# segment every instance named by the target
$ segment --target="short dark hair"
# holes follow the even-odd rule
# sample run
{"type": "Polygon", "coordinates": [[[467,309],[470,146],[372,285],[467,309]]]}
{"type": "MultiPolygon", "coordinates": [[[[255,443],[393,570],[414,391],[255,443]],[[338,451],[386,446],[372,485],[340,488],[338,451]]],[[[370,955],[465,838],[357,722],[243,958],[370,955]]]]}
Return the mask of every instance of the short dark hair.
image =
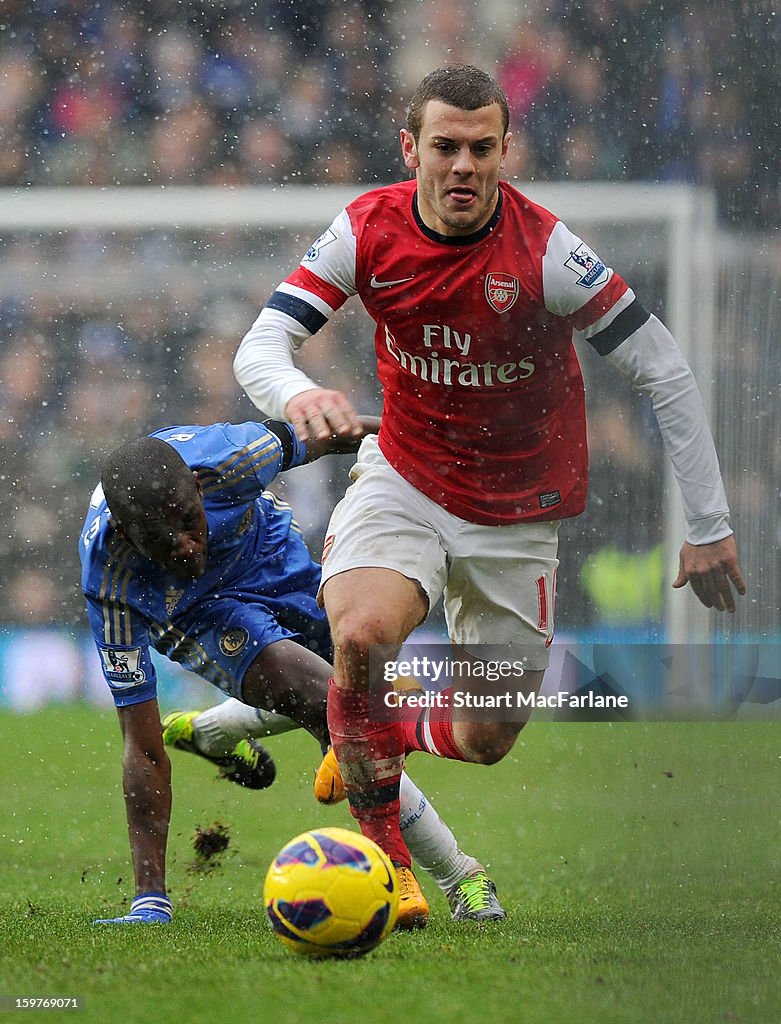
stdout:
{"type": "Polygon", "coordinates": [[[428,101],[437,100],[462,110],[475,110],[497,103],[502,111],[504,125],[503,135],[507,133],[509,125],[509,109],[506,95],[496,80],[485,71],[473,65],[455,63],[440,67],[426,75],[417,88],[408,105],[406,113],[408,129],[417,143],[421,133],[423,108],[428,101]]]}
{"type": "Polygon", "coordinates": [[[183,484],[192,479],[192,471],[173,447],[158,438],[142,437],[126,443],[113,451],[104,462],[101,473],[101,482],[105,498],[112,516],[119,522],[127,524],[134,521],[148,511],[159,510],[176,496],[183,484]]]}

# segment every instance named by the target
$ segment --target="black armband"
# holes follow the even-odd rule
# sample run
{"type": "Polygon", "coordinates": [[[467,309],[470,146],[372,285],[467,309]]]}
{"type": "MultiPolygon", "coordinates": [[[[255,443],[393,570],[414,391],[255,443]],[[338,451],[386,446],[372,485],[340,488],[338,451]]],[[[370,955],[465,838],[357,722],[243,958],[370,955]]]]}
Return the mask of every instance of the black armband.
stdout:
{"type": "Polygon", "coordinates": [[[263,425],[278,438],[281,446],[283,455],[282,464],[280,471],[288,470],[292,465],[300,463],[294,461],[297,453],[297,444],[293,434],[292,427],[284,421],[271,419],[263,420],[263,425]]]}
{"type": "Polygon", "coordinates": [[[618,314],[608,326],[601,331],[587,339],[594,349],[602,356],[608,355],[644,324],[650,318],[650,314],[636,298],[623,311],[618,314]]]}

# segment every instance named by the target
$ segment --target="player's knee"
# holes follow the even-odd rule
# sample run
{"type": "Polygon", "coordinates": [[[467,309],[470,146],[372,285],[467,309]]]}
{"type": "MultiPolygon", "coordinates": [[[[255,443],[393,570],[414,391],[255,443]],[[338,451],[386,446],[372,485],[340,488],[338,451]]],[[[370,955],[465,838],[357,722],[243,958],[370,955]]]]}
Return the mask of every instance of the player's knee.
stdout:
{"type": "Polygon", "coordinates": [[[468,756],[472,763],[483,765],[492,765],[501,761],[511,750],[524,723],[514,723],[509,725],[477,726],[467,730],[465,735],[460,739],[459,745],[468,756]]]}
{"type": "Polygon", "coordinates": [[[379,645],[400,645],[400,643],[380,614],[375,615],[357,610],[340,617],[339,621],[333,624],[332,631],[335,651],[338,657],[350,664],[367,664],[371,650],[379,645]]]}
{"type": "Polygon", "coordinates": [[[501,761],[509,751],[510,746],[506,745],[487,744],[483,746],[473,747],[471,761],[476,764],[485,765],[493,765],[501,761]]]}

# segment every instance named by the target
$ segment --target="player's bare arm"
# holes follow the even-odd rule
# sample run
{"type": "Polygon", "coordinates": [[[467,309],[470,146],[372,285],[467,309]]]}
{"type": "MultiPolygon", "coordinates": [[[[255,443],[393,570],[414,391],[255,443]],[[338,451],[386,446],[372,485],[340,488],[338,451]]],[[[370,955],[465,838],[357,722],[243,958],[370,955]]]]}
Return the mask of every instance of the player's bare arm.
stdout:
{"type": "Polygon", "coordinates": [[[165,861],[171,809],[171,771],[169,757],[163,745],[158,701],[155,699],[117,709],[124,742],[123,765],[123,786],[137,893],[165,892],[165,861]]]}
{"type": "Polygon", "coordinates": [[[325,441],[335,435],[342,438],[361,439],[366,432],[362,426],[360,418],[348,398],[339,391],[322,388],[315,388],[303,392],[290,399],[285,408],[285,418],[292,423],[300,440],[306,442],[313,440],[325,441]]]}
{"type": "Polygon", "coordinates": [[[360,426],[360,433],[356,435],[343,436],[334,432],[325,439],[316,438],[307,440],[307,462],[311,462],[325,455],[334,454],[353,454],[357,452],[361,442],[366,435],[379,433],[381,418],[374,416],[366,416],[360,415],[358,419],[360,426]]]}
{"type": "Polygon", "coordinates": [[[746,585],[739,564],[735,540],[733,535],[709,544],[697,545],[684,542],[679,555],[679,573],[671,585],[678,590],[689,583],[698,598],[706,607],[735,613],[736,606],[733,589],[742,597],[746,592],[746,585]]]}

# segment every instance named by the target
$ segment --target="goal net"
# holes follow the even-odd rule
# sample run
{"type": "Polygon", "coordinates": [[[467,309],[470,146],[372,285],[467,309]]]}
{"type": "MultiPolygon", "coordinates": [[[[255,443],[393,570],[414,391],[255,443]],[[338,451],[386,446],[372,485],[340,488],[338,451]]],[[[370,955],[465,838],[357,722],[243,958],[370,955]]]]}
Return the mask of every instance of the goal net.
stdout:
{"type": "MultiPolygon", "coordinates": [[[[364,188],[294,187],[59,189],[9,190],[0,195],[3,259],[0,263],[0,302],[5,313],[5,357],[15,368],[15,410],[3,461],[6,534],[0,555],[7,578],[19,571],[18,550],[28,551],[30,567],[54,572],[55,602],[76,620],[79,610],[73,550],[98,460],[114,441],[169,423],[247,418],[258,415],[232,379],[231,362],[236,346],[268,294],[336,213],[364,188]]],[[[664,458],[649,405],[584,345],[579,345],[587,384],[593,476],[587,513],[562,527],[557,622],[565,633],[623,630],[627,637],[664,639],[676,643],[710,639],[713,620],[690,593],[670,590],[683,530],[680,498],[664,458]]],[[[551,209],[627,279],[644,304],[667,323],[692,364],[712,420],[734,502],[742,450],[759,457],[770,423],[757,424],[737,402],[741,367],[725,371],[725,289],[737,289],[738,280],[726,281],[712,195],[706,191],[679,185],[518,184],[532,199],[551,209]]],[[[301,361],[315,378],[346,390],[362,411],[379,411],[370,322],[357,302],[347,305],[303,352],[301,361]]],[[[338,461],[290,474],[282,488],[291,499],[314,553],[318,553],[328,511],[346,485],[345,463],[338,461]]],[[[747,570],[777,605],[778,580],[757,546],[749,546],[747,570]]],[[[740,628],[751,633],[766,629],[764,619],[743,610],[740,628]]],[[[0,618],[14,618],[7,601],[0,618]]]]}

